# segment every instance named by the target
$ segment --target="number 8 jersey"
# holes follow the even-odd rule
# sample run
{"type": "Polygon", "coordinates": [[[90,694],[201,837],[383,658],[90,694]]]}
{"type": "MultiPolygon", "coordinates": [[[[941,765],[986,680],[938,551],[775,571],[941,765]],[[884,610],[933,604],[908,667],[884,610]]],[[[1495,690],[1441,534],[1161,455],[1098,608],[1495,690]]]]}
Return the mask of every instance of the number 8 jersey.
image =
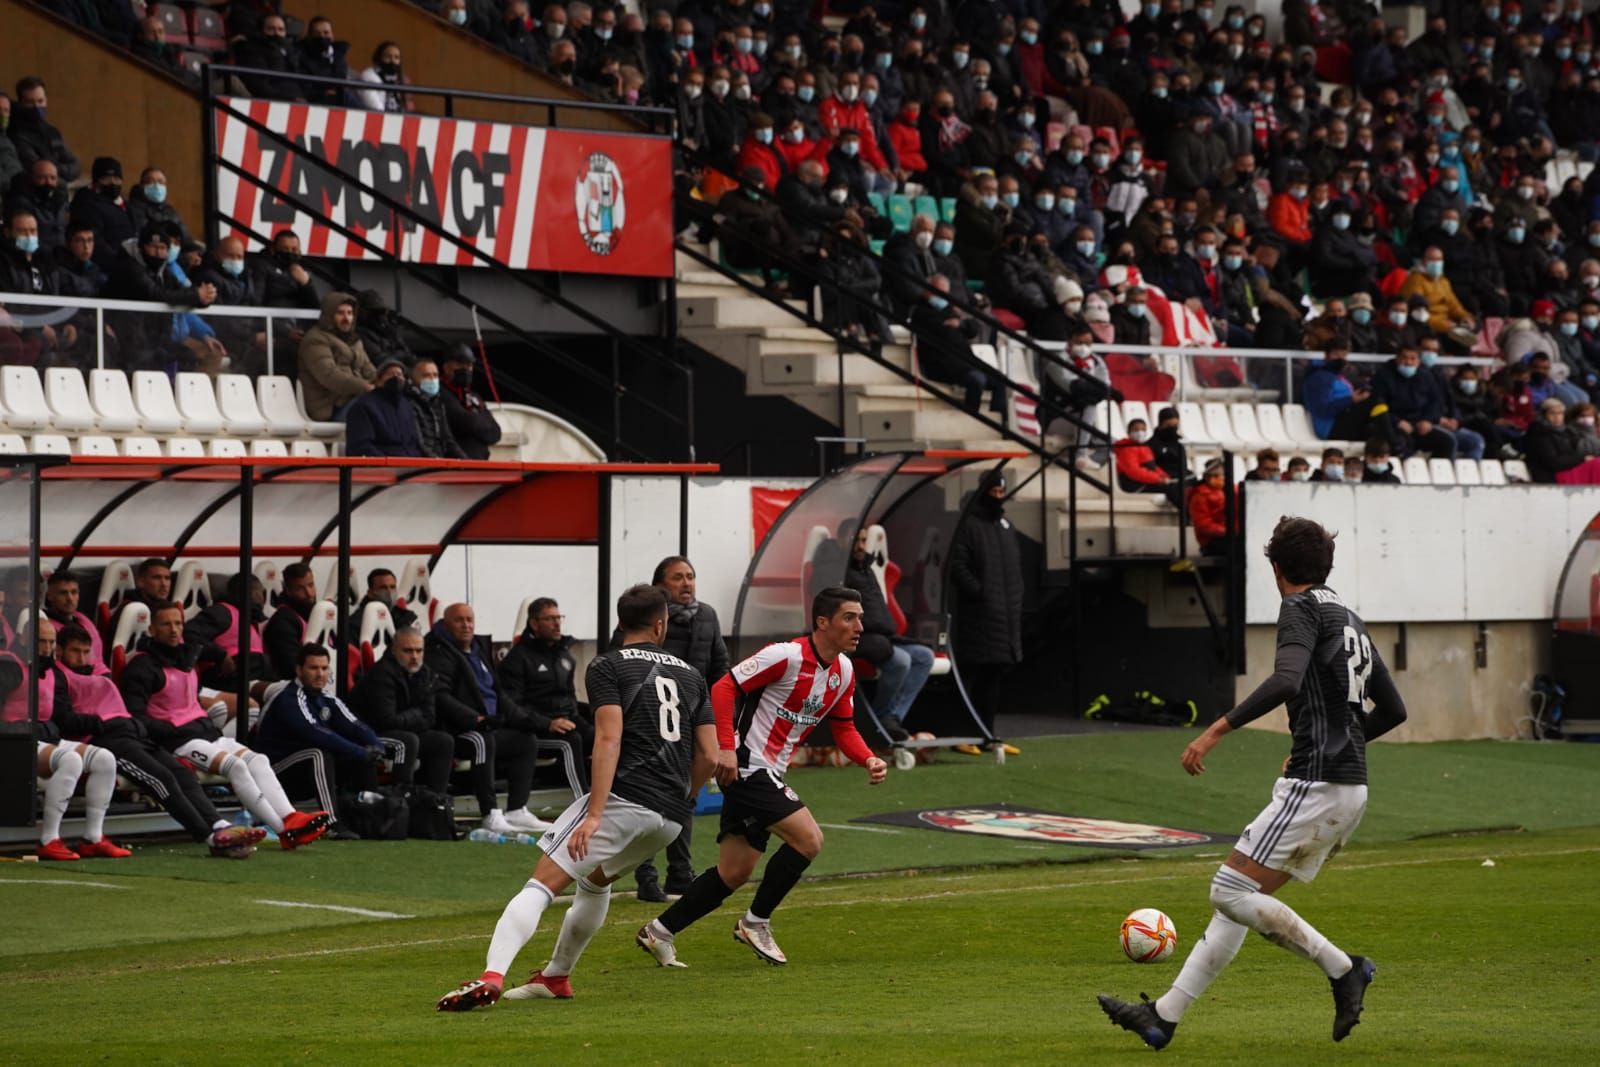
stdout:
{"type": "Polygon", "coordinates": [[[1365,737],[1366,700],[1373,678],[1388,673],[1360,618],[1344,604],[1337,593],[1326,586],[1316,586],[1282,600],[1277,632],[1277,646],[1299,645],[1311,650],[1311,660],[1298,692],[1286,702],[1293,745],[1284,777],[1342,784],[1366,784],[1365,737]]]}
{"type": "Polygon", "coordinates": [[[611,793],[656,812],[681,825],[687,824],[693,812],[689,790],[696,726],[715,724],[704,678],[685,662],[654,644],[640,642],[597,656],[587,667],[586,684],[590,708],[614,704],[622,708],[623,724],[620,753],[611,793]]]}

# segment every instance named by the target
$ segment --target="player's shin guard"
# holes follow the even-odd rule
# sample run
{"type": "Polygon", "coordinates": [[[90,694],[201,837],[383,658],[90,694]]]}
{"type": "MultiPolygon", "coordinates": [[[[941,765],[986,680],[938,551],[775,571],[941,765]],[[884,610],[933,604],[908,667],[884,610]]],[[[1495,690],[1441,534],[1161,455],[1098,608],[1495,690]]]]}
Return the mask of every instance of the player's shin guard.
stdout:
{"type": "Polygon", "coordinates": [[[507,904],[497,925],[489,948],[483,980],[499,985],[520,951],[535,934],[542,914],[553,901],[553,896],[548,888],[536,880],[529,880],[522,891],[507,904]]]}
{"type": "Polygon", "coordinates": [[[717,869],[713,866],[702,873],[689,887],[680,898],[661,914],[656,921],[670,934],[674,935],[718,908],[735,891],[723,881],[717,869]]]}
{"type": "MultiPolygon", "coordinates": [[[[252,752],[244,757],[245,765],[261,793],[264,804],[273,814],[280,824],[284,817],[296,810],[278,780],[269,758],[262,753],[252,752]]],[[[282,825],[273,825],[269,822],[275,832],[282,829],[282,825]]]]}
{"type": "Polygon", "coordinates": [[[812,860],[785,843],[768,861],[749,911],[750,917],[757,921],[766,922],[776,908],[799,881],[810,864],[812,860]]]}
{"type": "Polygon", "coordinates": [[[1277,945],[1318,964],[1330,978],[1337,978],[1351,970],[1350,958],[1282,902],[1260,891],[1260,884],[1235,870],[1223,866],[1214,878],[1211,889],[1211,901],[1218,911],[1237,922],[1256,931],[1277,945]]]}
{"type": "Polygon", "coordinates": [[[577,880],[574,900],[565,917],[549,962],[542,970],[547,977],[569,976],[588,944],[604,923],[611,898],[611,886],[595,886],[586,877],[577,880]]]}
{"type": "Polygon", "coordinates": [[[42,812],[41,844],[46,844],[60,838],[62,820],[84,766],[83,758],[74,747],[60,746],[51,754],[50,761],[51,776],[45,782],[42,812]]]}
{"type": "Polygon", "coordinates": [[[112,798],[117,774],[117,763],[114,755],[108,750],[91,746],[85,759],[87,778],[85,789],[86,808],[83,840],[93,843],[102,840],[106,813],[112,798]]]}
{"type": "Polygon", "coordinates": [[[1214,913],[1205,933],[1192,949],[1170,990],[1154,1003],[1158,1015],[1167,1022],[1178,1023],[1190,1004],[1201,996],[1214,979],[1227,967],[1243,944],[1248,929],[1220,912],[1214,913]]]}

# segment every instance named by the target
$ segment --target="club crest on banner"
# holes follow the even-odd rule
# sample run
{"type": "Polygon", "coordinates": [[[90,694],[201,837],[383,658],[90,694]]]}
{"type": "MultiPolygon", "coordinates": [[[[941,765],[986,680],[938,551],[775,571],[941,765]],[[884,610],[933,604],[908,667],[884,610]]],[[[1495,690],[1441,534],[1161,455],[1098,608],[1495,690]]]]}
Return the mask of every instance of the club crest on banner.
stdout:
{"type": "Polygon", "coordinates": [[[596,152],[589,155],[587,169],[576,182],[577,224],[586,247],[595,255],[608,256],[619,247],[625,220],[624,186],[620,170],[612,159],[603,153],[596,152]]]}

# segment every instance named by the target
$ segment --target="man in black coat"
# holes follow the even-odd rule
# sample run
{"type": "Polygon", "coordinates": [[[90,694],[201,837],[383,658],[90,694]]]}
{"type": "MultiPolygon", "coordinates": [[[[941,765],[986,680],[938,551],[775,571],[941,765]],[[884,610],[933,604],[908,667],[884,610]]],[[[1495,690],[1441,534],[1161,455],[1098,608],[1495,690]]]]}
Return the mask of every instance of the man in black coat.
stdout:
{"type": "Polygon", "coordinates": [[[948,302],[952,283],[942,274],[936,274],[929,280],[929,288],[911,314],[910,328],[917,340],[917,363],[922,376],[931,381],[960,387],[963,392],[963,409],[976,414],[981,407],[984,389],[991,390],[990,407],[997,419],[1003,419],[1007,410],[1006,380],[994,369],[982,363],[972,355],[971,346],[978,334],[976,322],[948,302]]]}
{"type": "Polygon", "coordinates": [[[803,160],[794,172],[779,181],[776,192],[787,222],[798,241],[799,250],[806,256],[814,256],[822,245],[824,230],[847,217],[859,225],[860,218],[847,206],[832,203],[824,193],[824,168],[814,160],[803,160]]]}
{"type": "Polygon", "coordinates": [[[73,221],[86,221],[92,225],[96,239],[95,260],[108,270],[126,241],[138,236],[126,199],[122,196],[123,176],[121,163],[115,157],[98,157],[92,162],[91,185],[80,188],[71,201],[69,215],[73,221]]]}
{"type": "MultiPolygon", "coordinates": [[[[3,242],[0,246],[0,292],[39,295],[59,295],[62,290],[60,276],[50,257],[40,251],[37,220],[29,207],[17,207],[4,212],[3,242]]],[[[59,346],[70,347],[77,339],[77,329],[68,322],[59,331],[50,326],[34,329],[0,328],[0,359],[14,363],[35,363],[59,346]]],[[[50,309],[38,307],[19,307],[18,312],[25,315],[44,313],[50,309]]]]}
{"type": "Polygon", "coordinates": [[[439,793],[448,792],[453,763],[458,745],[464,758],[471,756],[470,743],[458,739],[440,725],[436,712],[432,676],[424,661],[424,637],[415,627],[398,630],[385,656],[364,673],[348,699],[352,711],[382,737],[400,742],[401,750],[396,753],[396,775],[406,782],[415,781],[439,793]]]}
{"type": "Polygon", "coordinates": [[[921,300],[926,290],[926,283],[937,270],[931,249],[935,233],[935,220],[925,215],[913,217],[910,232],[898,232],[889,238],[883,250],[883,259],[885,264],[883,290],[898,317],[904,321],[921,300]]]}
{"type": "Polygon", "coordinates": [[[457,443],[469,459],[488,460],[490,447],[501,440],[501,427],[483,399],[472,387],[476,358],[471,345],[459,344],[444,360],[441,369],[442,394],[451,431],[457,443]]]}
{"type": "MultiPolygon", "coordinates": [[[[168,257],[169,237],[165,225],[153,225],[140,232],[135,248],[125,249],[114,265],[109,293],[117,299],[167,303],[186,307],[209,306],[216,298],[216,288],[210,284],[184,285],[171,271],[168,257]]],[[[119,341],[128,370],[146,369],[166,363],[174,346],[171,316],[137,312],[113,313],[112,327],[119,341]]]]}
{"type": "Polygon", "coordinates": [[[956,592],[954,649],[963,684],[986,731],[992,734],[1001,701],[1005,674],[1022,659],[1021,621],[1024,593],[1020,544],[1014,526],[1003,516],[1007,483],[1003,471],[997,469],[984,474],[970,510],[957,531],[950,558],[950,575],[956,592]]]}
{"type": "Polygon", "coordinates": [[[60,182],[69,186],[81,176],[81,163],[66,144],[60,131],[46,121],[47,95],[43,80],[30,76],[20,79],[16,85],[16,97],[6,134],[13,144],[23,168],[29,168],[37,159],[47,159],[56,165],[60,182]]]}
{"type": "Polygon", "coordinates": [[[351,400],[343,416],[347,426],[346,454],[352,456],[420,457],[424,454],[418,434],[413,407],[405,394],[407,383],[404,364],[399,359],[389,358],[379,362],[373,388],[351,400]]]}
{"type": "Polygon", "coordinates": [[[299,71],[299,55],[288,40],[286,22],[280,14],[267,14],[261,18],[258,31],[251,37],[235,45],[234,53],[239,66],[270,72],[240,76],[252,96],[281,100],[298,100],[304,96],[304,88],[295,76],[299,71]]]}
{"type": "Polygon", "coordinates": [[[59,181],[57,168],[52,161],[41,159],[33,162],[24,173],[17,176],[5,198],[6,211],[23,208],[32,210],[37,221],[41,248],[52,253],[64,244],[67,219],[68,201],[65,185],[59,181]]]}
{"type": "Polygon", "coordinates": [[[454,723],[473,723],[468,728],[482,739],[489,766],[504,772],[508,781],[507,810],[501,810],[492,782],[475,777],[474,784],[485,828],[501,833],[541,833],[550,826],[527,811],[537,754],[534,718],[497,684],[488,638],[476,636],[474,610],[466,603],[451,604],[425,639],[425,662],[433,673],[437,715],[454,723]]]}
{"type": "MultiPolygon", "coordinates": [[[[903,723],[905,715],[927,681],[934,662],[933,650],[917,642],[899,640],[899,631],[875,568],[888,562],[880,556],[869,556],[867,552],[867,530],[863,528],[855,533],[852,551],[841,584],[857,591],[861,596],[863,633],[854,654],[858,663],[864,659],[878,669],[878,676],[872,702],[879,723],[890,740],[897,742],[908,740],[910,736],[903,723]]],[[[846,520],[845,537],[856,523],[846,520]]]]}
{"type": "MultiPolygon", "coordinates": [[[[305,37],[297,44],[296,66],[301,73],[318,77],[350,79],[351,75],[347,62],[348,42],[335,40],[333,26],[329,18],[318,16],[308,22],[305,37]]],[[[346,90],[340,87],[306,82],[301,85],[308,102],[339,107],[345,103],[346,90]]]]}
{"type": "Polygon", "coordinates": [[[499,686],[532,718],[539,748],[563,757],[569,780],[586,790],[588,785],[588,763],[594,735],[592,719],[576,699],[575,680],[577,661],[571,650],[576,638],[562,633],[563,614],[554,598],[540,597],[531,602],[525,629],[499,666],[499,686]]]}
{"type": "Polygon", "coordinates": [[[1363,245],[1351,229],[1352,215],[1349,204],[1343,200],[1334,200],[1327,222],[1317,225],[1313,239],[1310,269],[1312,294],[1323,297],[1342,297],[1375,287],[1378,263],[1376,255],[1370,246],[1363,245]]]}

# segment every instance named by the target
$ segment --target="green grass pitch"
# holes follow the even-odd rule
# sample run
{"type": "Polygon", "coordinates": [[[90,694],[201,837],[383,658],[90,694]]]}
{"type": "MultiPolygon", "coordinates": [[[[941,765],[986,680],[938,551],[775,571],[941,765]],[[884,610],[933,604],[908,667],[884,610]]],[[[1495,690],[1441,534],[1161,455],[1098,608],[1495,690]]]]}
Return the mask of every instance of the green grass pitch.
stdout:
{"type": "MultiPolygon", "coordinates": [[[[535,849],[465,843],[321,843],[296,854],[267,850],[243,864],[206,859],[190,844],[143,844],[133,859],[60,865],[0,864],[0,1063],[444,1064],[449,1063],[1104,1063],[1151,1054],[1099,1014],[1094,993],[1162,993],[1208,919],[1207,886],[1222,852],[1216,846],[1136,855],[849,822],[869,812],[1000,801],[1058,811],[1235,833],[1264,803],[1286,739],[1249,731],[1226,739],[1196,782],[1177,767],[1185,732],[1142,731],[1032,741],[1003,768],[950,755],[870,790],[856,769],[800,769],[790,778],[828,829],[824,854],[774,920],[790,966],[768,968],[729,935],[749,890],[678,939],[688,970],[662,971],[632,945],[633,930],[657,911],[618,891],[607,924],[574,974],[575,1001],[511,1003],[457,1017],[433,1012],[436,997],[479,971],[494,919],[531,870],[535,849]],[[1132,965],[1116,946],[1121,916],[1144,905],[1166,910],[1179,929],[1180,949],[1166,964],[1132,965]]],[[[1283,897],[1344,948],[1372,956],[1380,967],[1363,1022],[1343,1045],[1331,1043],[1328,983],[1314,967],[1254,937],[1185,1021],[1164,1057],[1178,1063],[1587,1063],[1600,1056],[1600,966],[1587,923],[1600,871],[1600,746],[1476,743],[1373,747],[1371,807],[1354,843],[1310,886],[1290,885],[1283,897]]],[[[557,903],[511,975],[518,981],[547,957],[566,904],[557,903]]],[[[696,860],[713,856],[714,820],[699,821],[696,860]]]]}

